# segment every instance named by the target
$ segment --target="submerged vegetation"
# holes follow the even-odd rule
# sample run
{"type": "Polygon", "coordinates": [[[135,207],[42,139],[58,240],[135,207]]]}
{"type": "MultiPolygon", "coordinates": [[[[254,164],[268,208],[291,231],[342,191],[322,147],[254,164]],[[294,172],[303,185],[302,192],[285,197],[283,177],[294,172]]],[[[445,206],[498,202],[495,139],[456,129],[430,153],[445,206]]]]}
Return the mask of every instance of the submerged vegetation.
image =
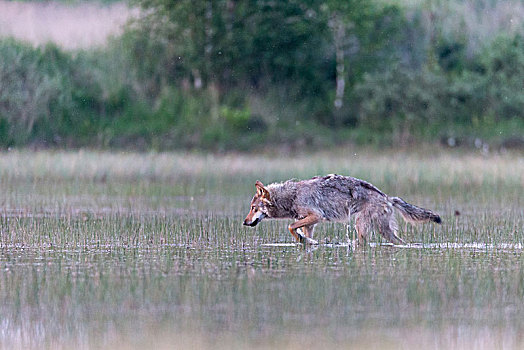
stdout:
{"type": "Polygon", "coordinates": [[[524,130],[524,46],[523,31],[524,13],[520,2],[470,2],[398,1],[393,3],[341,1],[281,2],[263,1],[179,1],[156,0],[134,2],[144,13],[128,25],[123,35],[112,39],[106,47],[70,52],[52,44],[36,48],[11,39],[0,39],[0,148],[29,145],[40,147],[91,147],[105,149],[167,150],[172,149],[242,150],[280,146],[295,149],[326,147],[342,144],[387,145],[403,146],[422,142],[497,148],[522,147],[524,130]],[[492,13],[498,20],[486,33],[485,13],[492,13]]]}
{"type": "Polygon", "coordinates": [[[207,156],[198,154],[65,152],[7,152],[0,155],[0,348],[166,348],[297,347],[343,345],[416,348],[425,343],[428,348],[522,346],[524,279],[523,241],[524,214],[522,210],[524,165],[522,158],[511,154],[483,156],[471,154],[383,154],[349,149],[344,152],[284,158],[265,156],[207,156]],[[434,209],[442,215],[443,225],[400,226],[400,236],[410,243],[424,244],[406,248],[381,245],[380,235],[373,236],[370,245],[354,250],[347,246],[345,225],[322,223],[314,236],[323,243],[314,250],[295,245],[286,227],[287,221],[266,221],[253,229],[242,225],[257,178],[267,183],[295,177],[302,178],[333,172],[352,175],[371,181],[386,192],[434,209]]]}

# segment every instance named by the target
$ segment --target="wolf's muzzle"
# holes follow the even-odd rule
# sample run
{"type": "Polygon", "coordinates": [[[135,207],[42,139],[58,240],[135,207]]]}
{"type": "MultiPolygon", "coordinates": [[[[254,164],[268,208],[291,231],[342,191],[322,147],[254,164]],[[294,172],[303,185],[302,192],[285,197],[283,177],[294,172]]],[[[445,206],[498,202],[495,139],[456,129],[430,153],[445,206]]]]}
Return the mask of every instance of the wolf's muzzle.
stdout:
{"type": "Polygon", "coordinates": [[[254,221],[250,222],[249,222],[246,220],[244,220],[243,225],[253,227],[257,225],[260,221],[260,218],[256,218],[254,221]]]}

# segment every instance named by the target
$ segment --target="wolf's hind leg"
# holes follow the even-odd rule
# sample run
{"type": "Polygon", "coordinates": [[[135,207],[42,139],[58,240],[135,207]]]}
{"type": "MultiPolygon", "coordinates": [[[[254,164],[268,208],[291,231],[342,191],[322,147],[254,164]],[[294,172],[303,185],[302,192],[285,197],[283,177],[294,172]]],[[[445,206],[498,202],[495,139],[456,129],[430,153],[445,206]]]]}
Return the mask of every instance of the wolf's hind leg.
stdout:
{"type": "Polygon", "coordinates": [[[312,225],[307,225],[303,227],[302,228],[304,233],[306,237],[312,239],[313,237],[314,232],[315,224],[310,224],[312,225]]]}
{"type": "Polygon", "coordinates": [[[366,242],[368,234],[370,229],[371,224],[370,226],[369,218],[359,213],[356,217],[355,222],[355,229],[357,233],[358,237],[358,242],[359,244],[364,243],[366,242]]]}
{"type": "Polygon", "coordinates": [[[398,226],[392,211],[390,210],[385,212],[377,217],[377,224],[379,231],[385,239],[394,244],[406,244],[403,240],[396,235],[397,229],[398,231],[398,226]]]}

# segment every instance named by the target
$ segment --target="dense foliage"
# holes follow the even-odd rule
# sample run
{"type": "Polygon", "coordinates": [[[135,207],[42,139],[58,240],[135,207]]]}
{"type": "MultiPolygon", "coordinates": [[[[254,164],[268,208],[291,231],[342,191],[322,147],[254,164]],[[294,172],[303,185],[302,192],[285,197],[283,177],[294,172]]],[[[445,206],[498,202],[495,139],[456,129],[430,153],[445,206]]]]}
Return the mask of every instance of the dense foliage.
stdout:
{"type": "Polygon", "coordinates": [[[486,42],[484,47],[473,50],[463,36],[446,34],[439,22],[424,24],[424,8],[408,10],[402,6],[358,1],[311,1],[227,0],[208,1],[137,0],[143,15],[128,26],[126,33],[103,49],[71,53],[52,45],[36,48],[11,40],[0,40],[0,147],[27,145],[48,146],[132,147],[138,149],[202,148],[207,149],[245,149],[278,145],[295,148],[325,146],[348,142],[384,145],[407,145],[418,142],[477,143],[509,146],[523,143],[524,125],[524,39],[517,31],[486,42]]]}

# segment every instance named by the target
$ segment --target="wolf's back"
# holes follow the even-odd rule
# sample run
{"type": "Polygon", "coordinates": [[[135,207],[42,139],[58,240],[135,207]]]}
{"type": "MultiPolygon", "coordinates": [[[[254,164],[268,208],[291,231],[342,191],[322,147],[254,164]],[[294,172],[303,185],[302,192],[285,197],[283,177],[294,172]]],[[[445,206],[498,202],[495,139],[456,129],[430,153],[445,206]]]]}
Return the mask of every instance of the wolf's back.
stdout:
{"type": "Polygon", "coordinates": [[[441,223],[441,219],[439,215],[430,210],[415,206],[406,202],[402,199],[398,197],[388,197],[393,206],[399,210],[402,216],[406,221],[411,222],[421,222],[432,221],[436,223],[441,223]]]}

